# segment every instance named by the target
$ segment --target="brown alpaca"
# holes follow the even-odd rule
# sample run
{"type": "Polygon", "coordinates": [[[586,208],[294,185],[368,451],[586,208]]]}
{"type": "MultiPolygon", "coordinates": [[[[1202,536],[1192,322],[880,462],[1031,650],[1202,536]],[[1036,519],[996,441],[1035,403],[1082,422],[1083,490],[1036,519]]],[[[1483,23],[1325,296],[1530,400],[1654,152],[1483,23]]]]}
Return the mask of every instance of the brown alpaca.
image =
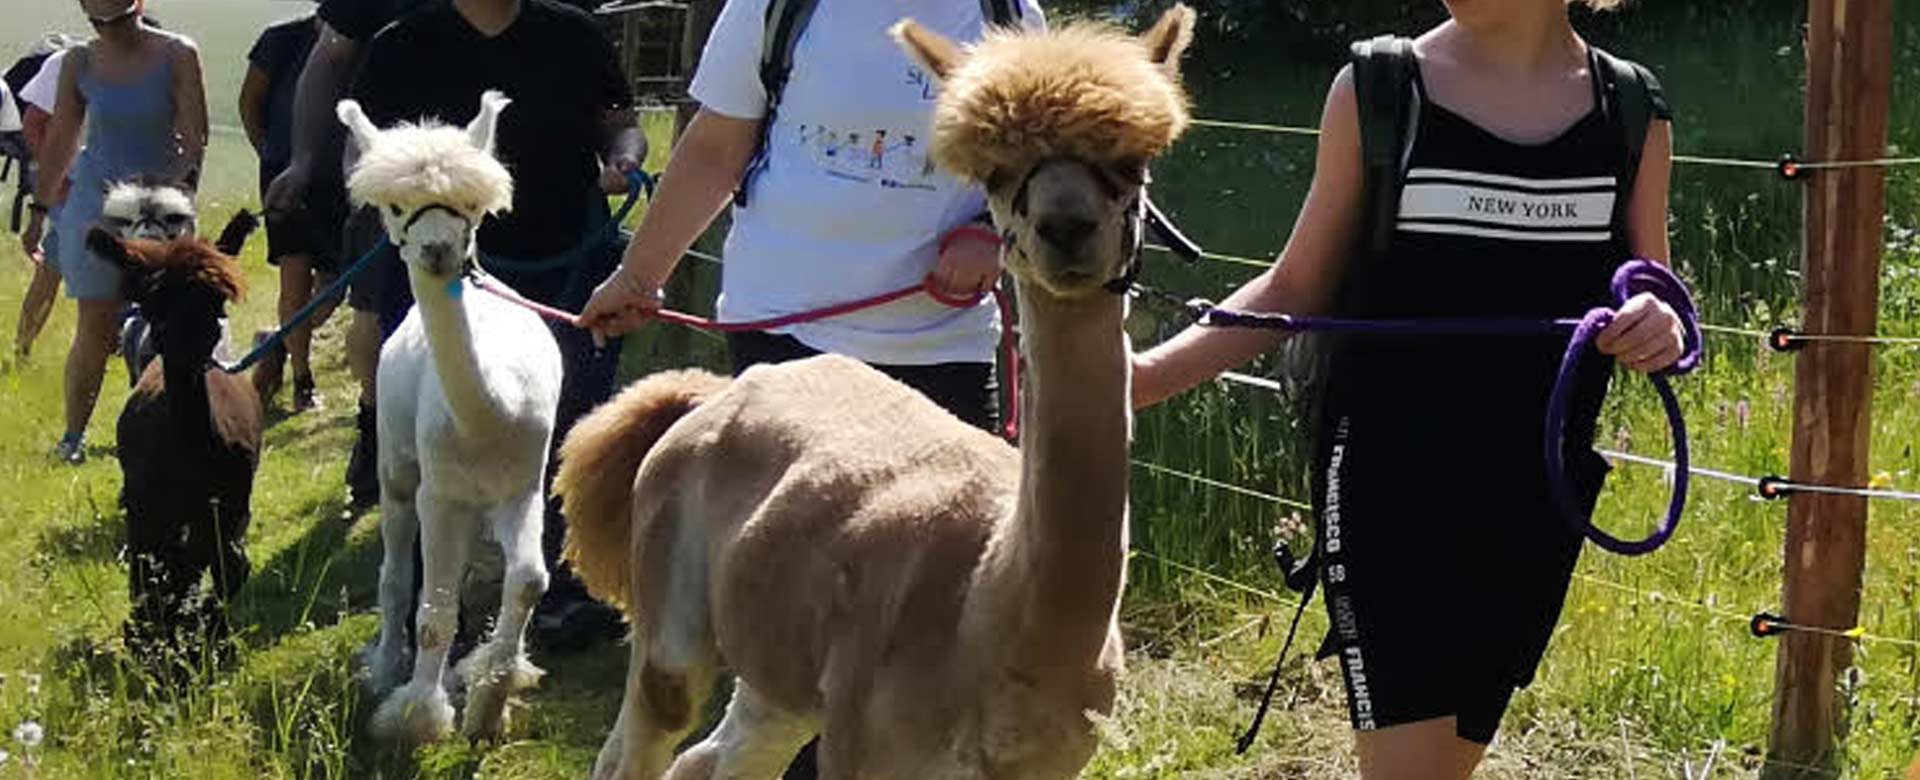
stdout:
{"type": "Polygon", "coordinates": [[[1192,31],[1193,13],[1181,5],[1139,39],[1093,25],[1051,33],[998,33],[967,51],[908,21],[894,29],[900,44],[945,85],[936,113],[935,156],[955,173],[988,186],[994,216],[1010,238],[1005,261],[1017,280],[1028,374],[1023,440],[1018,452],[859,362],[832,356],[752,369],[731,383],[699,372],[667,373],[640,382],[578,425],[565,443],[557,486],[569,519],[568,558],[596,595],[624,608],[634,626],[624,706],[595,766],[595,780],[773,778],[816,732],[823,778],[1033,779],[1074,777],[1095,752],[1095,716],[1110,712],[1124,652],[1115,617],[1125,578],[1130,404],[1124,296],[1108,291],[1133,262],[1146,164],[1171,144],[1189,120],[1175,69],[1192,31]],[[722,665],[739,676],[734,698],[716,732],[675,761],[671,751],[694,726],[704,695],[722,665]]]}
{"type": "MultiPolygon", "coordinates": [[[[125,270],[125,292],[150,322],[160,358],[145,368],[117,423],[117,455],[123,470],[121,502],[126,514],[131,610],[126,636],[130,651],[158,662],[171,650],[192,650],[191,638],[221,641],[227,633],[226,606],[251,573],[244,540],[250,521],[250,496],[262,442],[262,409],[247,380],[211,367],[209,362],[221,338],[225,304],[242,294],[240,271],[232,258],[200,238],[189,236],[162,242],[118,238],[97,228],[86,237],[90,250],[125,270]],[[214,591],[197,603],[193,595],[204,575],[211,573],[214,591]]],[[[190,654],[170,659],[194,663],[200,659],[190,654]]]]}

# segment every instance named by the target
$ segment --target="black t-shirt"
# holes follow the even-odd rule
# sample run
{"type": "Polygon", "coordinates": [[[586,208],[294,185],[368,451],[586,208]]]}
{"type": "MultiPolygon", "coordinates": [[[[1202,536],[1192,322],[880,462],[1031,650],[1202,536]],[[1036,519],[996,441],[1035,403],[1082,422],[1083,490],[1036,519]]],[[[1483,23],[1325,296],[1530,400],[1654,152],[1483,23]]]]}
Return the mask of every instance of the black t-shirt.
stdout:
{"type": "Polygon", "coordinates": [[[296,86],[310,51],[317,37],[317,28],[312,16],[304,16],[270,26],[261,34],[248,54],[249,63],[263,72],[268,78],[266,102],[266,139],[260,152],[260,163],[264,171],[277,172],[286,166],[291,155],[291,140],[296,86]]]}
{"type": "MultiPolygon", "coordinates": [[[[366,41],[386,26],[414,9],[433,4],[443,4],[446,0],[322,0],[318,14],[340,34],[355,41],[366,41]]],[[[600,4],[601,0],[565,0],[566,4],[589,11],[600,4]]]]}
{"type": "Polygon", "coordinates": [[[409,12],[423,6],[443,4],[444,0],[321,0],[317,13],[332,29],[347,38],[359,42],[368,41],[383,28],[409,12]]]}
{"type": "Polygon", "coordinates": [[[565,251],[579,242],[598,189],[598,153],[602,146],[604,112],[630,107],[632,96],[609,39],[586,13],[549,0],[527,0],[514,23],[496,37],[484,37],[450,6],[434,5],[410,15],[375,36],[353,92],[377,126],[429,118],[462,126],[477,114],[480,94],[497,88],[513,101],[502,116],[496,137],[496,153],[515,176],[514,210],[483,225],[480,242],[488,252],[522,258],[537,258],[565,251]]]}

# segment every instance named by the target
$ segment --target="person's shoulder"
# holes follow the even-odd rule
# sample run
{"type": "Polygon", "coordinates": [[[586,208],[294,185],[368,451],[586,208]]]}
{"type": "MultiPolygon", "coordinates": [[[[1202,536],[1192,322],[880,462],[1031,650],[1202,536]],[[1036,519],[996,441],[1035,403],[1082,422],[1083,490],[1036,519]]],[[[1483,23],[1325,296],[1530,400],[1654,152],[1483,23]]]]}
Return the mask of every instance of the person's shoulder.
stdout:
{"type": "Polygon", "coordinates": [[[312,13],[308,13],[271,24],[262,31],[261,38],[266,39],[280,39],[297,40],[305,36],[318,34],[315,25],[315,17],[312,13]]]}
{"type": "Polygon", "coordinates": [[[177,57],[186,55],[197,56],[199,51],[199,46],[193,38],[177,32],[149,27],[148,31],[159,38],[171,53],[177,57]]]}
{"type": "Polygon", "coordinates": [[[594,16],[582,8],[555,0],[528,0],[523,7],[522,13],[544,25],[551,25],[570,33],[585,31],[601,32],[601,28],[594,16]]]}
{"type": "Polygon", "coordinates": [[[429,38],[453,27],[459,20],[458,13],[449,3],[427,2],[417,4],[403,11],[391,21],[377,30],[370,40],[377,44],[382,43],[414,42],[429,38]]]}

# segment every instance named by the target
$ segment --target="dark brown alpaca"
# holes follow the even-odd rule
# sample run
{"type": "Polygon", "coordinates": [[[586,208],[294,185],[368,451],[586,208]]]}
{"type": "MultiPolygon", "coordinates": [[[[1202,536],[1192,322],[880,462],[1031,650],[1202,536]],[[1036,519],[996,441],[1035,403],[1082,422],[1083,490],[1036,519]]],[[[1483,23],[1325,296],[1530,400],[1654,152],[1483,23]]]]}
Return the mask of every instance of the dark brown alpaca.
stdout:
{"type": "Polygon", "coordinates": [[[225,305],[243,291],[235,260],[201,238],[190,236],[163,242],[118,238],[97,228],[86,238],[92,251],[125,269],[124,293],[151,322],[160,357],[145,369],[117,423],[117,453],[124,479],[121,502],[125,511],[132,611],[126,635],[130,649],[145,656],[190,647],[189,639],[222,640],[226,634],[226,605],[251,572],[243,541],[250,521],[250,495],[261,446],[262,408],[247,379],[211,368],[210,359],[220,339],[225,305]],[[202,597],[196,593],[203,576],[211,572],[214,590],[202,597]]]}

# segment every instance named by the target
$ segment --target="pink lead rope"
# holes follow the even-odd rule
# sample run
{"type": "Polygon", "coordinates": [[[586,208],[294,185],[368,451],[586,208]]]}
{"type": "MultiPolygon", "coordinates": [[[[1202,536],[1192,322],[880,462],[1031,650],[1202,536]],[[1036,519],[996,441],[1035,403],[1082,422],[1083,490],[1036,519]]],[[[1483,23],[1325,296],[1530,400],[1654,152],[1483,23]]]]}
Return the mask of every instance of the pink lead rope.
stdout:
{"type": "MultiPolygon", "coordinates": [[[[946,306],[958,309],[972,308],[990,294],[999,310],[1002,328],[1000,349],[1006,373],[1005,416],[1002,434],[1010,441],[1018,441],[1019,401],[1020,396],[1018,343],[1014,330],[1008,298],[1001,289],[967,296],[950,296],[937,289],[929,279],[918,284],[881,294],[807,311],[750,321],[720,322],[713,319],[662,308],[647,313],[651,318],[709,332],[726,333],[770,330],[827,319],[877,307],[922,294],[946,306]]],[[[490,276],[475,272],[467,276],[476,287],[549,320],[584,329],[579,320],[579,315],[527,299],[490,276]]]]}

